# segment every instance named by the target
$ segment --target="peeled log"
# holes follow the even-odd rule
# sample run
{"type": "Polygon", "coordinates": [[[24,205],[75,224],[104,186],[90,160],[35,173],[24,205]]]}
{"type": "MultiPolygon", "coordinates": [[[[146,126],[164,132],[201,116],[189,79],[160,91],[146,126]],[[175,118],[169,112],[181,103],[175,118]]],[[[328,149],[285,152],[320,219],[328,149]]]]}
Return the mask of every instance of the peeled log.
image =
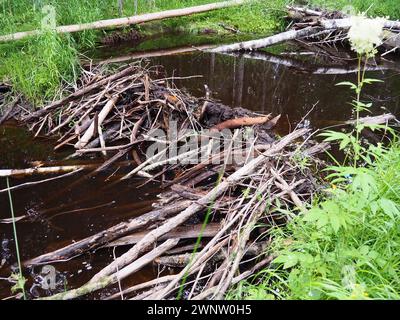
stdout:
{"type": "Polygon", "coordinates": [[[227,120],[212,127],[210,130],[216,130],[221,131],[225,129],[235,129],[244,126],[249,126],[266,123],[270,118],[269,116],[264,116],[260,117],[245,117],[227,120]]]}
{"type": "Polygon", "coordinates": [[[37,174],[55,174],[59,173],[72,172],[77,170],[88,169],[95,167],[94,163],[93,165],[74,165],[66,166],[44,167],[38,167],[23,169],[0,169],[0,177],[10,177],[25,176],[29,176],[37,174]]]}
{"type": "Polygon", "coordinates": [[[299,30],[291,30],[271,36],[266,38],[255,40],[237,43],[233,44],[220,46],[213,49],[207,51],[219,53],[236,51],[245,50],[253,50],[270,46],[284,42],[304,37],[308,37],[316,34],[321,32],[321,28],[317,27],[309,27],[299,30]]]}
{"type": "MultiPolygon", "coordinates": [[[[80,149],[86,146],[91,139],[95,133],[96,127],[96,122],[94,119],[93,121],[88,129],[82,137],[75,145],[75,149],[80,149]]],[[[118,100],[119,96],[115,96],[110,99],[106,104],[101,111],[98,116],[98,126],[102,126],[101,125],[113,108],[118,100]]]]}

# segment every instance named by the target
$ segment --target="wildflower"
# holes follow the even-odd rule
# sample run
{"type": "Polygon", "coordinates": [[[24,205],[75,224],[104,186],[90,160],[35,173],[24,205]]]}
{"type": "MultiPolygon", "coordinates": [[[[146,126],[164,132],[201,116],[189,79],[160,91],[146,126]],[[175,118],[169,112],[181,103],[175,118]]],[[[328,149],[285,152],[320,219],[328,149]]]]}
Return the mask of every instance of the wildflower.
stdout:
{"type": "Polygon", "coordinates": [[[351,27],[348,33],[348,37],[351,44],[352,49],[361,55],[366,55],[369,57],[374,56],[377,52],[376,48],[382,44],[383,40],[383,30],[386,19],[382,18],[369,19],[363,15],[356,16],[351,16],[351,27]]]}

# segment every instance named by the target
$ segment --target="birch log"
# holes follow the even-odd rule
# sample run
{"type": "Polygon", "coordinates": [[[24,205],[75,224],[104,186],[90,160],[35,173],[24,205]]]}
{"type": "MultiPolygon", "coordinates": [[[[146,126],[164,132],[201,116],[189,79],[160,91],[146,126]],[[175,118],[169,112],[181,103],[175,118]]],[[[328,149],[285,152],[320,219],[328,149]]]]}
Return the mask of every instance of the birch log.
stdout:
{"type": "MultiPolygon", "coordinates": [[[[170,10],[159,12],[114,19],[102,20],[94,22],[64,26],[60,26],[55,29],[55,32],[60,33],[70,33],[88,30],[111,28],[115,28],[152,21],[176,17],[191,15],[193,14],[206,12],[219,9],[241,5],[252,0],[230,0],[232,1],[227,1],[191,7],[187,8],[170,10]]],[[[22,32],[0,36],[0,42],[3,42],[22,39],[31,36],[36,36],[41,34],[42,30],[34,30],[30,31],[22,32]]]]}
{"type": "Polygon", "coordinates": [[[226,45],[220,46],[213,49],[209,50],[209,52],[216,52],[220,53],[244,50],[253,50],[270,46],[278,44],[284,42],[314,35],[320,32],[322,28],[314,27],[309,27],[299,30],[291,30],[271,36],[266,38],[237,43],[226,45]]]}
{"type": "MultiPolygon", "coordinates": [[[[351,18],[344,18],[342,19],[322,19],[319,21],[319,25],[327,29],[348,29],[352,26],[352,22],[351,18]]],[[[388,29],[400,29],[400,22],[398,21],[386,20],[384,27],[388,29]]]]}
{"type": "Polygon", "coordinates": [[[75,165],[65,166],[43,167],[38,167],[22,169],[0,169],[0,177],[10,177],[25,176],[29,176],[39,174],[53,174],[71,172],[78,170],[94,168],[97,165],[91,164],[89,165],[75,165]]]}

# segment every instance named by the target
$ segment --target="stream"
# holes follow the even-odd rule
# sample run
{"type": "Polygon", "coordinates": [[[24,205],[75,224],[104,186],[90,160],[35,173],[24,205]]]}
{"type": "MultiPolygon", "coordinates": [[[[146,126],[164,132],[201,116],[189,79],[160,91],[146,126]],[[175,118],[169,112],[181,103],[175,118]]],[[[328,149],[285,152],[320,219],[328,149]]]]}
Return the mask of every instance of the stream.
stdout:
{"type": "MultiPolygon", "coordinates": [[[[357,73],[351,72],[353,66],[323,65],[323,69],[315,66],[320,63],[314,55],[300,56],[265,52],[256,57],[220,55],[200,52],[148,58],[148,64],[161,66],[169,76],[183,76],[202,75],[202,77],[174,81],[177,87],[199,97],[204,97],[207,84],[212,97],[229,106],[246,108],[264,114],[283,115],[276,129],[279,134],[286,134],[300,123],[315,130],[336,125],[353,117],[351,107],[352,93],[347,87],[335,85],[344,81],[355,81],[357,73]]],[[[157,183],[142,184],[146,182],[140,178],[132,178],[114,185],[110,183],[130,170],[121,166],[113,166],[101,174],[93,177],[88,177],[83,173],[11,192],[15,216],[28,216],[25,220],[16,223],[21,259],[26,260],[61,247],[149,211],[160,190],[157,183]]],[[[31,132],[12,120],[0,126],[0,169],[27,168],[38,164],[51,165],[69,164],[78,162],[64,159],[72,150],[52,151],[57,141],[47,138],[33,138],[31,132]]],[[[124,249],[100,249],[94,254],[87,254],[71,260],[54,264],[57,274],[57,288],[51,292],[43,289],[35,283],[42,266],[23,271],[28,281],[26,287],[30,298],[63,291],[67,288],[79,287],[112,261],[113,257],[123,253],[124,249]]],[[[366,88],[364,97],[374,103],[370,115],[377,115],[387,112],[400,116],[400,62],[383,63],[384,70],[368,72],[368,77],[385,81],[366,88]]],[[[12,296],[9,276],[15,270],[17,262],[12,223],[0,223],[0,299],[12,296]]],[[[166,275],[177,270],[161,269],[150,265],[123,281],[123,288],[149,280],[160,274],[166,275]]],[[[11,218],[8,192],[0,192],[0,221],[11,218]]],[[[96,59],[107,59],[119,54],[118,46],[97,52],[96,59]]],[[[10,186],[45,178],[43,175],[10,179],[10,186]]],[[[118,284],[89,296],[96,299],[118,292],[118,284]]],[[[102,159],[80,159],[80,163],[95,163],[102,159]]],[[[7,188],[7,182],[3,177],[0,181],[0,190],[7,188]]]]}

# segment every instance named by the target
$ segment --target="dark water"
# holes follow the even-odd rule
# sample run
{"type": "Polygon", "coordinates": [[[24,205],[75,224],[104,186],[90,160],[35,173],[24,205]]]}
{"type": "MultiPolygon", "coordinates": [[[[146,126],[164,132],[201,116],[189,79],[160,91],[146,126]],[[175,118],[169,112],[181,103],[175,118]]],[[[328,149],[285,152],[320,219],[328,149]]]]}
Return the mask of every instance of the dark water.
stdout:
{"type": "MultiPolygon", "coordinates": [[[[185,76],[202,75],[202,79],[177,80],[174,85],[199,97],[205,96],[205,84],[210,88],[213,97],[230,106],[247,108],[265,114],[283,114],[277,130],[282,133],[287,132],[303,120],[303,124],[315,129],[333,125],[353,117],[349,103],[352,99],[352,93],[345,87],[334,86],[339,82],[356,80],[356,73],[346,73],[354,67],[354,60],[347,65],[323,64],[314,57],[303,59],[285,56],[281,59],[275,55],[266,54],[254,59],[204,53],[187,54],[152,58],[150,64],[163,66],[168,75],[185,76]]],[[[82,174],[12,192],[15,216],[30,215],[28,221],[16,223],[21,254],[23,260],[51,251],[123,221],[148,211],[159,190],[156,184],[139,187],[144,181],[135,178],[111,187],[110,182],[119,177],[123,172],[114,173],[117,167],[113,167],[100,176],[88,177],[82,174]],[[78,209],[82,211],[70,212],[78,209]]],[[[0,127],[0,168],[22,168],[31,166],[31,161],[43,161],[47,165],[58,164],[69,151],[53,152],[54,141],[33,138],[24,128],[8,124],[0,127]]],[[[375,103],[370,114],[376,115],[389,111],[399,116],[400,86],[399,63],[384,63],[383,67],[388,70],[369,72],[368,76],[386,81],[366,88],[364,98],[375,103]]],[[[61,280],[59,290],[63,291],[63,283],[67,280],[66,287],[76,287],[82,284],[113,259],[113,250],[105,249],[55,266],[61,280]]],[[[0,224],[1,259],[0,277],[7,278],[16,262],[15,245],[11,224],[0,224]]],[[[158,274],[152,265],[123,282],[125,286],[144,281],[158,274]]],[[[7,193],[0,193],[0,219],[10,218],[10,207],[7,193]]],[[[10,282],[0,279],[0,298],[10,297],[10,282]]],[[[9,179],[12,185],[43,178],[43,176],[24,179],[9,179]]],[[[32,279],[38,270],[25,270],[25,276],[29,279],[28,288],[32,285],[32,279]]],[[[92,296],[97,298],[107,293],[116,292],[116,288],[92,296]]],[[[6,187],[6,180],[0,179],[0,190],[6,187]]]]}
{"type": "MultiPolygon", "coordinates": [[[[178,87],[185,87],[191,93],[197,96],[205,96],[205,84],[212,92],[212,96],[227,105],[247,108],[265,114],[269,113],[282,115],[278,130],[286,131],[294,126],[305,117],[306,122],[314,129],[333,125],[340,121],[346,121],[353,117],[350,103],[355,95],[345,86],[336,86],[338,82],[349,81],[356,82],[357,77],[356,73],[340,74],[313,74],[312,70],[316,67],[307,62],[302,70],[267,61],[257,60],[246,57],[236,57],[211,54],[195,53],[183,55],[153,58],[152,62],[164,66],[169,75],[174,74],[178,76],[202,75],[203,79],[180,80],[176,82],[178,87]]],[[[385,81],[365,88],[363,99],[374,103],[371,109],[371,115],[378,115],[388,111],[396,115],[400,114],[400,72],[395,70],[367,72],[367,77],[385,81]]],[[[353,69],[353,64],[336,70],[338,66],[328,66],[331,72],[344,72],[348,69],[353,69]]],[[[272,55],[264,55],[263,58],[271,59],[272,55]]],[[[400,67],[400,61],[396,66],[400,67]]]]}
{"type": "MultiPolygon", "coordinates": [[[[156,185],[149,184],[138,189],[138,185],[144,184],[142,180],[133,178],[128,182],[119,184],[115,187],[110,187],[111,182],[121,176],[121,171],[116,175],[112,175],[118,167],[113,167],[102,175],[88,178],[86,174],[81,174],[19,190],[12,191],[13,208],[16,216],[30,215],[28,219],[17,223],[17,230],[21,259],[23,261],[53,250],[90,235],[121,222],[149,211],[159,189],[156,185]]],[[[38,139],[34,140],[26,129],[11,124],[0,126],[0,169],[32,167],[31,161],[42,161],[47,165],[57,165],[68,152],[54,153],[52,149],[54,145],[53,141],[38,139]]],[[[81,285],[102,268],[113,260],[113,253],[110,248],[72,260],[67,263],[60,263],[53,265],[59,273],[60,284],[58,290],[63,290],[63,279],[67,280],[68,286],[75,287],[81,285]]],[[[4,265],[0,270],[0,278],[9,277],[16,263],[15,246],[12,224],[0,224],[0,263],[4,265]]],[[[0,219],[11,218],[8,194],[3,192],[0,196],[0,219]]],[[[156,271],[150,266],[127,281],[130,285],[153,277],[156,271]]],[[[3,279],[0,282],[0,299],[11,295],[9,283],[3,279]]],[[[20,179],[10,178],[10,184],[14,185],[51,177],[40,176],[20,179]]],[[[25,270],[25,276],[28,280],[28,288],[32,286],[33,279],[42,268],[37,266],[36,270],[25,270]]],[[[0,190],[7,187],[6,181],[3,177],[0,181],[0,190]]],[[[116,254],[120,255],[121,251],[117,249],[116,254]]]]}

